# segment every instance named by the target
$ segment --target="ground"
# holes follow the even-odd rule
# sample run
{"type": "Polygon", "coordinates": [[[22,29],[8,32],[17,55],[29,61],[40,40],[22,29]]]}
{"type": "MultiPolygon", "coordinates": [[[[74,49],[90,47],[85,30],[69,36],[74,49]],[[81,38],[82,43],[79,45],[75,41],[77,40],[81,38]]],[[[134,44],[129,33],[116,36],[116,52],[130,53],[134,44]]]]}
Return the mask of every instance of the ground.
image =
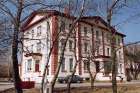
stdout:
{"type": "MultiPolygon", "coordinates": [[[[92,90],[88,88],[78,89],[72,89],[72,93],[112,93],[111,87],[103,88],[98,88],[100,87],[94,89],[96,90],[92,91],[92,90]]],[[[118,93],[140,93],[140,86],[119,86],[118,91],[118,93]]],[[[40,90],[38,89],[32,88],[34,89],[24,90],[24,93],[40,93],[40,90]]],[[[15,93],[13,89],[10,89],[4,92],[0,92],[3,93],[15,93]]],[[[65,92],[59,91],[59,92],[58,91],[54,93],[65,93],[67,92],[65,92]]]]}

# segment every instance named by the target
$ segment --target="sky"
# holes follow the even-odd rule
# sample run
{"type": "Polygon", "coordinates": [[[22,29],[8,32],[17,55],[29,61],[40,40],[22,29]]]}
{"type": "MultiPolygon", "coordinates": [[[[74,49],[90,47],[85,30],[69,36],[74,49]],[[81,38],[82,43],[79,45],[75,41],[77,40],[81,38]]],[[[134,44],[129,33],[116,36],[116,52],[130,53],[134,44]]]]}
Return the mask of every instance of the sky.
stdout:
{"type": "MultiPolygon", "coordinates": [[[[127,0],[127,3],[123,3],[127,5],[117,10],[116,14],[113,14],[112,25],[112,26],[116,25],[115,26],[117,30],[118,31],[124,33],[126,35],[125,40],[124,42],[127,43],[133,42],[140,41],[140,0],[127,0]]],[[[101,1],[103,0],[98,0],[101,1]]],[[[121,4],[123,5],[122,2],[121,4]]],[[[110,1],[112,0],[108,0],[110,1]]]]}
{"type": "Polygon", "coordinates": [[[120,14],[118,14],[116,19],[115,20],[115,24],[116,24],[120,23],[118,27],[117,27],[119,32],[121,32],[125,34],[126,35],[125,39],[125,43],[136,42],[136,41],[140,41],[140,5],[139,7],[140,2],[140,0],[138,6],[137,4],[132,7],[130,7],[121,11],[120,10],[120,14]]]}
{"type": "Polygon", "coordinates": [[[133,42],[137,41],[140,41],[140,23],[131,23],[131,22],[127,24],[123,27],[122,26],[121,32],[125,34],[126,35],[125,39],[125,43],[133,42]]]}
{"type": "MultiPolygon", "coordinates": [[[[130,0],[130,3],[134,3],[133,5],[137,5],[137,7],[135,6],[131,9],[132,8],[124,9],[124,11],[119,11],[121,12],[118,16],[117,14],[117,18],[115,18],[115,22],[113,22],[113,25],[115,25],[119,23],[121,23],[123,24],[119,24],[119,26],[117,28],[118,31],[124,33],[126,35],[125,39],[125,43],[133,42],[138,41],[140,41],[140,4],[139,6],[140,2],[140,0],[130,0]],[[130,17],[136,14],[137,13],[139,13],[139,18],[130,17]],[[122,22],[127,19],[127,18],[131,19],[126,23],[124,23],[122,22]],[[139,4],[135,3],[136,2],[134,1],[139,1],[139,3],[139,4]],[[132,1],[134,2],[131,2],[132,1]]],[[[54,4],[55,1],[62,1],[60,0],[47,0],[47,3],[50,4],[54,4]]],[[[11,7],[11,8],[13,11],[15,7],[11,7]]],[[[92,1],[94,0],[90,0],[88,1],[92,1]]],[[[102,6],[105,4],[103,3],[104,4],[100,6],[102,6]]],[[[69,0],[64,0],[67,1],[69,0]]],[[[96,0],[94,1],[97,2],[96,0]]],[[[103,0],[98,0],[101,1],[103,0]]]]}
{"type": "MultiPolygon", "coordinates": [[[[113,20],[114,20],[113,23],[113,25],[115,25],[119,23],[120,24],[116,27],[118,31],[124,33],[126,35],[125,39],[125,43],[136,42],[136,41],[140,41],[140,0],[128,0],[126,4],[127,4],[127,6],[123,8],[119,9],[118,14],[115,14],[115,16],[113,20]],[[137,15],[139,16],[136,16],[137,15]]],[[[93,3],[90,4],[94,3],[94,1],[99,3],[100,6],[100,1],[101,2],[106,0],[88,0],[93,3]]],[[[103,5],[101,3],[101,6],[103,6],[106,4],[103,3],[103,5]]],[[[112,0],[107,0],[110,1],[112,0]]],[[[67,1],[69,0],[65,0],[67,1]]],[[[100,7],[102,8],[104,7],[100,7]]]]}

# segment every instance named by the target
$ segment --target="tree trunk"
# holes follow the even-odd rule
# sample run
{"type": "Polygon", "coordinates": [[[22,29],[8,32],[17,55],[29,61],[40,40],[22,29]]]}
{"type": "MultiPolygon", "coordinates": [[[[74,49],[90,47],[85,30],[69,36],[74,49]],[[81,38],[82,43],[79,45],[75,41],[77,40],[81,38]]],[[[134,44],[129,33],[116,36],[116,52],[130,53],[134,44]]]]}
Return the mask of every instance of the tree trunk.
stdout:
{"type": "Polygon", "coordinates": [[[78,64],[78,60],[75,64],[74,69],[71,75],[71,78],[68,79],[67,88],[67,93],[71,93],[71,82],[74,75],[76,71],[76,68],[78,64]]]}
{"type": "Polygon", "coordinates": [[[23,93],[21,85],[21,80],[19,74],[18,61],[17,55],[18,51],[18,31],[15,27],[14,31],[15,29],[14,33],[12,45],[12,55],[13,69],[13,73],[14,83],[16,91],[16,93],[23,93]]]}
{"type": "Polygon", "coordinates": [[[90,76],[91,82],[91,89],[95,88],[94,87],[94,84],[93,83],[94,79],[92,75],[92,73],[90,69],[90,60],[88,59],[87,65],[88,65],[87,69],[90,76]]]}
{"type": "Polygon", "coordinates": [[[115,45],[114,41],[115,43],[115,38],[114,34],[113,34],[111,42],[111,44],[112,48],[111,46],[112,52],[111,50],[112,56],[112,85],[113,93],[117,93],[117,86],[116,73],[117,72],[116,69],[116,65],[117,67],[116,62],[116,56],[115,45]]]}
{"type": "MultiPolygon", "coordinates": [[[[111,23],[112,17],[112,13],[113,9],[112,11],[113,8],[112,8],[110,9],[109,9],[107,13],[108,13],[107,16],[107,24],[108,30],[112,33],[111,36],[110,40],[111,48],[111,54],[112,68],[112,89],[113,93],[117,93],[117,87],[116,74],[116,56],[115,43],[116,40],[114,39],[116,39],[115,36],[116,35],[114,30],[112,31],[111,23]]],[[[116,3],[118,2],[117,0],[116,3]]],[[[114,6],[115,6],[115,5],[114,4],[114,6]]]]}

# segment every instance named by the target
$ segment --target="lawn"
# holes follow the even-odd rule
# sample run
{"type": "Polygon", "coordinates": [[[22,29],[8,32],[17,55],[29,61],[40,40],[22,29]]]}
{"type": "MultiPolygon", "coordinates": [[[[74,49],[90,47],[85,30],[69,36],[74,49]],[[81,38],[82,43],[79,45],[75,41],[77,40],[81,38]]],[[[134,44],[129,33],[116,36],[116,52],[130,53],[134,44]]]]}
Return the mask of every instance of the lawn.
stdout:
{"type": "MultiPolygon", "coordinates": [[[[112,92],[111,88],[95,88],[93,92],[90,88],[83,88],[81,89],[72,89],[72,92],[70,93],[112,93],[112,92]]],[[[118,87],[118,93],[140,93],[140,86],[120,86],[122,87],[118,87]]],[[[32,88],[34,89],[24,90],[24,93],[40,93],[40,90],[38,89],[32,88]]],[[[1,93],[15,93],[13,89],[9,89],[11,90],[8,90],[4,92],[0,92],[1,93]]],[[[63,91],[58,91],[54,93],[66,93],[66,91],[64,92],[65,91],[61,92],[63,91]]]]}

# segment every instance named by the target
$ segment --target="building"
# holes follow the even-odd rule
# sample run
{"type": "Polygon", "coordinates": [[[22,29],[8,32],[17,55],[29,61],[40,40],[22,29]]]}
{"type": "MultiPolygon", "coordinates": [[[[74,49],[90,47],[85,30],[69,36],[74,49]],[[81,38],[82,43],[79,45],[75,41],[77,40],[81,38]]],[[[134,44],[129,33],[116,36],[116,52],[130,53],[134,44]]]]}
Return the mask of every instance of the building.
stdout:
{"type": "MultiPolygon", "coordinates": [[[[45,10],[47,11],[43,11],[33,12],[23,26],[22,30],[24,34],[24,39],[23,43],[24,47],[24,51],[22,54],[22,61],[20,70],[20,74],[23,81],[33,80],[40,84],[41,81],[43,72],[50,50],[50,49],[53,45],[53,49],[51,53],[47,74],[48,82],[49,80],[50,82],[53,77],[57,67],[64,44],[64,43],[73,23],[76,18],[77,17],[71,16],[67,15],[69,14],[59,12],[55,10],[45,10]],[[57,41],[54,43],[52,42],[57,41]]],[[[97,16],[91,16],[87,17],[83,17],[76,23],[72,33],[71,34],[69,39],[68,37],[68,42],[67,42],[64,56],[61,68],[59,73],[59,77],[63,77],[70,74],[72,72],[75,62],[78,62],[75,60],[79,60],[78,66],[76,69],[76,74],[79,75],[84,78],[89,78],[89,74],[87,70],[87,55],[91,56],[92,59],[92,56],[90,55],[94,55],[94,62],[91,62],[91,69],[92,73],[98,72],[96,79],[99,80],[110,80],[111,78],[111,73],[110,75],[111,68],[110,59],[111,53],[110,38],[111,34],[112,33],[107,30],[107,24],[101,17],[97,16]],[[75,54],[76,52],[76,59],[75,58],[74,52],[75,54]],[[76,48],[73,47],[76,45],[76,48]]],[[[117,64],[118,70],[117,79],[125,78],[124,66],[123,47],[117,51],[117,64]]],[[[115,41],[116,48],[122,46],[123,46],[123,39],[125,35],[121,33],[117,32],[116,33],[116,43],[115,41]]],[[[112,28],[112,30],[116,30],[114,29],[112,28]]]]}

